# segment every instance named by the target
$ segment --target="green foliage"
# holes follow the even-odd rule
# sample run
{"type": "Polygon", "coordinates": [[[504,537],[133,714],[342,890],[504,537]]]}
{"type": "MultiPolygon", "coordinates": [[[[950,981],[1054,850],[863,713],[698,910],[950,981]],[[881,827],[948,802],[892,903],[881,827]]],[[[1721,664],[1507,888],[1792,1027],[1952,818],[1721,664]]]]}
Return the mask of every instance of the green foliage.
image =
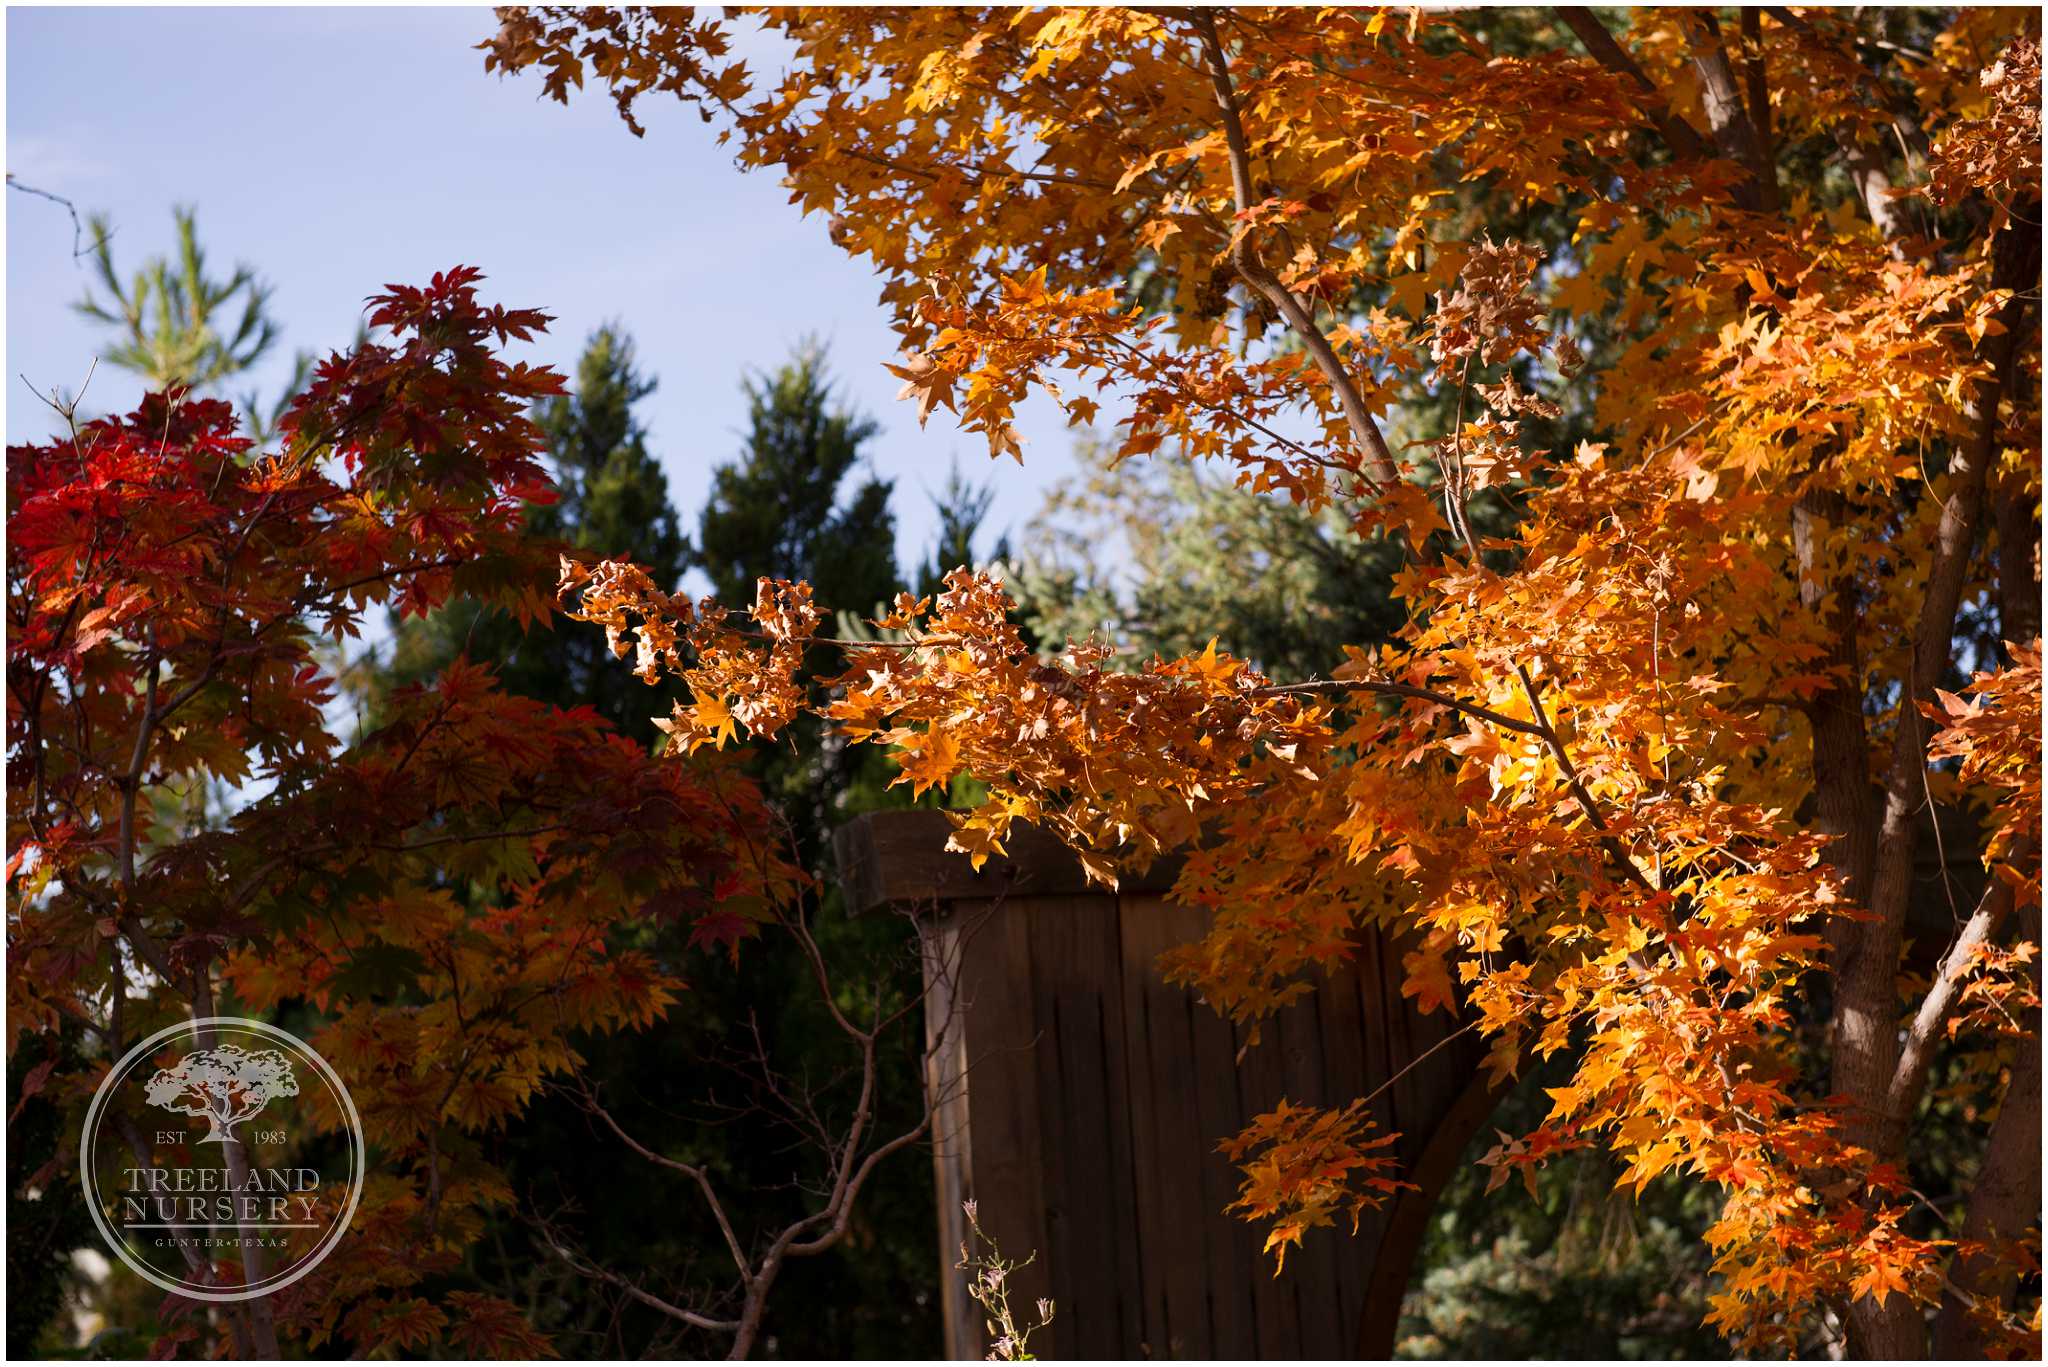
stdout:
{"type": "Polygon", "coordinates": [[[1330,642],[1380,640],[1401,624],[1401,612],[1391,601],[1391,577],[1402,561],[1397,543],[1358,538],[1335,512],[1312,513],[1282,499],[1257,495],[1186,462],[1129,463],[1112,468],[1100,444],[1090,439],[1077,450],[1081,474],[1054,490],[1028,530],[1016,584],[1027,624],[1047,647],[1096,634],[1135,658],[1200,652],[1210,639],[1279,680],[1301,679],[1328,665],[1330,642]]]}
{"type": "MultiPolygon", "coordinates": [[[[125,287],[111,254],[115,228],[107,214],[89,214],[90,255],[103,297],[89,291],[73,306],[83,315],[115,331],[118,341],[104,359],[141,377],[149,389],[183,388],[207,393],[258,364],[276,343],[280,329],[268,310],[273,288],[260,280],[250,266],[238,263],[226,281],[209,277],[192,207],[173,209],[177,240],[173,255],[147,258],[125,287]]],[[[290,401],[311,377],[312,354],[301,352],[295,355],[292,376],[281,392],[268,402],[252,389],[240,403],[258,445],[267,442],[290,401]]]]}
{"type": "Polygon", "coordinates": [[[720,600],[739,609],[754,602],[756,578],[762,575],[832,585],[839,603],[882,602],[898,587],[889,482],[866,476],[849,485],[878,426],[835,404],[824,354],[815,343],[806,343],[789,363],[770,375],[751,376],[744,385],[749,407],[749,430],[741,458],[716,468],[710,497],[699,519],[699,564],[720,600]]]}
{"type": "Polygon", "coordinates": [[[946,574],[961,566],[973,567],[990,561],[1007,564],[1013,554],[1007,534],[999,535],[985,556],[977,556],[976,546],[996,495],[993,485],[977,485],[963,476],[956,459],[950,467],[945,485],[932,498],[938,524],[936,542],[930,556],[915,569],[910,591],[920,597],[940,592],[946,574]]]}
{"type": "Polygon", "coordinates": [[[112,257],[113,224],[105,214],[89,215],[88,224],[93,241],[91,257],[107,302],[89,292],[75,307],[87,317],[126,333],[123,341],[106,359],[143,377],[150,388],[209,387],[256,364],[277,340],[277,326],[267,313],[272,288],[260,282],[251,267],[239,263],[225,282],[208,276],[204,252],[197,238],[195,209],[181,206],[173,210],[178,240],[174,256],[149,258],[124,289],[112,257]],[[240,317],[231,326],[226,322],[239,295],[240,317]]]}
{"type": "MultiPolygon", "coordinates": [[[[601,545],[617,556],[630,557],[670,590],[680,582],[690,554],[660,464],[648,449],[646,431],[634,407],[654,391],[657,382],[639,369],[633,340],[614,323],[592,333],[578,362],[574,392],[545,400],[535,411],[559,494],[556,503],[527,506],[528,535],[574,554],[601,545]]],[[[620,731],[649,746],[657,735],[651,717],[667,713],[666,701],[616,665],[595,633],[565,630],[546,620],[524,629],[508,613],[462,598],[429,617],[395,624],[388,664],[376,674],[379,688],[431,679],[459,655],[492,663],[507,690],[565,705],[591,705],[620,731]]]]}

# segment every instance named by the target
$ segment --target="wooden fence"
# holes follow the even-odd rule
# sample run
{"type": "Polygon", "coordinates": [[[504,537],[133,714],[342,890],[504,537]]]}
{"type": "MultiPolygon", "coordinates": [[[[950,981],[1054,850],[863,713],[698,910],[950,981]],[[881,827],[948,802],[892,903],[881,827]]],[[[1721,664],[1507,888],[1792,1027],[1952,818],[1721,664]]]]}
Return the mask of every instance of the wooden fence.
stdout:
{"type": "Polygon", "coordinates": [[[1170,863],[1112,894],[1086,885],[1077,863],[1052,839],[1031,831],[976,875],[963,857],[942,852],[949,827],[937,812],[894,812],[866,815],[838,833],[839,866],[855,913],[890,903],[928,908],[932,950],[951,970],[931,977],[927,1016],[936,1047],[928,1084],[942,1101],[935,1150],[948,1357],[983,1356],[982,1320],[953,1269],[965,1231],[959,1204],[974,1198],[982,1225],[1012,1259],[1036,1253],[1012,1297],[1022,1307],[1045,1295],[1058,1303],[1054,1325],[1032,1348],[1050,1358],[1389,1357],[1410,1269],[1435,1197],[1499,1097],[1481,1078],[1476,1034],[1450,1042],[1396,1081],[1371,1107],[1380,1130],[1401,1132],[1394,1150],[1404,1178],[1420,1186],[1368,1214],[1359,1229],[1313,1230],[1276,1280],[1260,1229],[1224,1213],[1239,1179],[1216,1145],[1280,1101],[1333,1106],[1372,1092],[1446,1039],[1458,1024],[1442,1013],[1420,1016],[1401,995],[1401,948],[1377,933],[1361,936],[1353,965],[1266,1024],[1261,1044],[1158,975],[1158,954],[1203,934],[1206,914],[1165,901],[1170,863]]]}

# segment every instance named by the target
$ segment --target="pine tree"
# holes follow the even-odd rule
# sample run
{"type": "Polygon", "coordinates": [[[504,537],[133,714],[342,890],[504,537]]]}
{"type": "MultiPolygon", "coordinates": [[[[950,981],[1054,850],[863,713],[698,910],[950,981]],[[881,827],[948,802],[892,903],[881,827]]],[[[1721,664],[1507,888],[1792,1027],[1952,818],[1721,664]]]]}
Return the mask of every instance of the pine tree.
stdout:
{"type": "MultiPolygon", "coordinates": [[[[863,471],[864,449],[880,431],[876,423],[836,402],[823,349],[808,341],[777,371],[744,380],[750,423],[740,459],[718,466],[699,522],[697,563],[723,603],[752,604],[760,576],[835,585],[837,603],[881,606],[903,589],[894,556],[895,529],[890,482],[863,471]]],[[[853,811],[890,804],[882,795],[881,766],[873,756],[820,745],[823,728],[806,716],[794,727],[795,743],[756,755],[756,776],[791,821],[806,863],[819,868],[831,828],[853,811]]],[[[814,663],[822,668],[829,658],[820,651],[814,663]]]]}
{"type": "Polygon", "coordinates": [[[993,484],[977,484],[963,477],[956,458],[949,470],[947,480],[941,491],[931,496],[938,524],[935,545],[930,557],[917,567],[912,591],[920,597],[940,591],[945,575],[959,566],[976,567],[992,562],[1006,564],[1014,554],[1007,533],[999,535],[985,556],[978,555],[975,548],[996,495],[993,484]]]}
{"type": "MultiPolygon", "coordinates": [[[[115,331],[120,340],[105,358],[112,364],[139,375],[150,389],[184,388],[204,393],[253,368],[272,350],[280,329],[269,309],[272,290],[248,264],[239,263],[225,280],[209,276],[193,207],[181,206],[172,210],[178,239],[173,255],[148,258],[125,288],[112,258],[113,223],[105,213],[88,215],[92,261],[104,298],[89,290],[74,306],[82,315],[115,331]]],[[[267,441],[290,399],[302,389],[311,372],[311,353],[297,353],[291,377],[277,398],[266,401],[253,389],[240,401],[259,444],[267,441]]]]}
{"type": "MultiPolygon", "coordinates": [[[[573,393],[545,400],[536,414],[557,480],[558,502],[527,509],[529,535],[573,550],[596,545],[616,546],[671,590],[680,583],[690,549],[669,499],[666,476],[647,446],[647,432],[634,407],[655,391],[657,381],[640,370],[633,340],[617,323],[593,331],[578,363],[573,393]]],[[[507,690],[566,706],[591,705],[623,732],[650,745],[657,733],[650,718],[665,710],[659,698],[612,666],[601,638],[541,625],[524,631],[507,615],[463,599],[425,621],[410,621],[396,631],[384,683],[397,684],[431,677],[459,656],[492,661],[507,690]]]]}
{"type": "Polygon", "coordinates": [[[743,384],[749,407],[749,430],[742,458],[716,468],[711,495],[699,521],[699,562],[722,601],[752,603],[756,577],[798,578],[841,585],[845,602],[884,601],[898,591],[890,483],[867,475],[841,494],[862,461],[863,448],[880,430],[873,421],[836,405],[822,348],[809,341],[776,373],[751,377],[743,384]]]}

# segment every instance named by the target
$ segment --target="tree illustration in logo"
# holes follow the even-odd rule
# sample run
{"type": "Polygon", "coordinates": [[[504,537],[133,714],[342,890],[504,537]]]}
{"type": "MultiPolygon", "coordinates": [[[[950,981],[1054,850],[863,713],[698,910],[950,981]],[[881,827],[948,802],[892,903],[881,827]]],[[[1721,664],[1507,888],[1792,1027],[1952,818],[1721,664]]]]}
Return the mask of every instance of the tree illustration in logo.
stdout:
{"type": "Polygon", "coordinates": [[[173,1112],[207,1118],[210,1132],[199,1141],[224,1143],[233,1137],[233,1126],[258,1114],[274,1099],[298,1095],[299,1087],[289,1059],[277,1049],[247,1051],[232,1044],[189,1054],[175,1066],[158,1070],[146,1085],[146,1096],[151,1105],[173,1112]]]}

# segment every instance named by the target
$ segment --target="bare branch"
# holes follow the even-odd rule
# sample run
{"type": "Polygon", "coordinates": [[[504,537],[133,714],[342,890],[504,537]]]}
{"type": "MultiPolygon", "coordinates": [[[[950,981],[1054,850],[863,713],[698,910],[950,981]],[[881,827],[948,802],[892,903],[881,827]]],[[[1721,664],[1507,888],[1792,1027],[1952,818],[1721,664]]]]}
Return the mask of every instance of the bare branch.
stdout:
{"type": "Polygon", "coordinates": [[[1589,7],[1557,7],[1556,12],[1597,62],[1631,81],[1643,96],[1643,109],[1657,129],[1673,156],[1682,159],[1698,159],[1708,155],[1702,136],[1686,120],[1674,113],[1653,81],[1633,58],[1612,36],[1589,7]]]}
{"type": "MultiPolygon", "coordinates": [[[[1239,274],[1283,314],[1336,394],[1348,426],[1365,459],[1371,480],[1384,487],[1399,482],[1399,472],[1392,453],[1344,364],[1318,326],[1308,308],[1263,263],[1253,243],[1250,226],[1241,224],[1232,233],[1231,257],[1239,274]]],[[[1250,212],[1255,203],[1248,145],[1225,54],[1213,14],[1206,10],[1192,11],[1192,21],[1200,35],[1222,121],[1232,175],[1234,204],[1240,217],[1250,212]]]]}
{"type": "Polygon", "coordinates": [[[650,1149],[627,1132],[601,1103],[587,1084],[583,1085],[582,1098],[584,1108],[604,1122],[620,1140],[642,1158],[656,1165],[687,1175],[698,1185],[726,1243],[729,1252],[742,1276],[748,1275],[751,1265],[738,1240],[728,1217],[706,1172],[700,1167],[669,1158],[650,1149]]]}
{"type": "MultiPolygon", "coordinates": [[[[836,1124],[826,1119],[807,1080],[794,1082],[777,1074],[758,1029],[752,1022],[754,1081],[764,1087],[800,1139],[822,1159],[816,1181],[792,1184],[817,1199],[817,1207],[767,1236],[758,1230],[753,1255],[741,1241],[730,1212],[703,1167],[661,1154],[629,1132],[579,1077],[573,1087],[586,1111],[602,1122],[630,1151],[658,1168],[684,1175],[697,1185],[717,1223],[737,1273],[737,1314],[730,1319],[703,1314],[651,1293],[630,1278],[571,1252],[567,1241],[540,1222],[547,1241],[564,1263],[583,1275],[605,1282],[683,1325],[731,1336],[729,1358],[747,1358],[760,1335],[770,1297],[788,1259],[822,1255],[842,1243],[865,1187],[883,1162],[929,1135],[947,1089],[926,1085],[918,1111],[884,1140],[875,1142],[881,1098],[877,1042],[887,1029],[907,1019],[911,1008],[885,1009],[883,989],[878,983],[871,992],[872,1027],[861,1029],[838,1006],[831,972],[800,908],[787,908],[778,920],[803,955],[818,996],[843,1034],[857,1046],[859,1085],[849,1113],[836,1124]]],[[[940,999],[949,1013],[955,999],[949,990],[951,965],[928,947],[924,928],[916,919],[923,989],[913,997],[912,1006],[940,999]]],[[[924,1073],[946,1032],[942,1026],[927,1033],[924,1073]]],[[[827,1083],[828,1088],[850,1075],[851,1070],[827,1083]]]]}
{"type": "Polygon", "coordinates": [[[1332,694],[1359,692],[1422,700],[1485,720],[1505,730],[1542,737],[1548,735],[1544,727],[1430,689],[1378,680],[1312,680],[1304,682],[1269,686],[1250,690],[1246,697],[1263,697],[1332,694]]]}
{"type": "Polygon", "coordinates": [[[1886,1115],[1901,1130],[1909,1122],[1941,1040],[1943,1028],[1959,997],[1966,969],[1974,949],[1991,941],[2013,909],[2015,898],[2012,885],[1994,873],[1977,907],[1937,966],[1931,985],[1910,1026],[1902,1054],[1886,1094],[1886,1115]]]}
{"type": "Polygon", "coordinates": [[[551,1237],[548,1244],[563,1262],[581,1275],[614,1286],[635,1300],[663,1314],[696,1328],[714,1332],[731,1333],[739,1327],[738,1321],[716,1319],[674,1304],[645,1290],[630,1280],[603,1266],[586,1262],[576,1257],[562,1241],[551,1237]]]}
{"type": "Polygon", "coordinates": [[[86,255],[104,244],[104,235],[91,244],[85,244],[83,225],[75,204],[67,197],[20,182],[11,171],[6,177],[7,187],[53,201],[65,207],[71,218],[74,230],[73,258],[77,259],[86,255]]]}

